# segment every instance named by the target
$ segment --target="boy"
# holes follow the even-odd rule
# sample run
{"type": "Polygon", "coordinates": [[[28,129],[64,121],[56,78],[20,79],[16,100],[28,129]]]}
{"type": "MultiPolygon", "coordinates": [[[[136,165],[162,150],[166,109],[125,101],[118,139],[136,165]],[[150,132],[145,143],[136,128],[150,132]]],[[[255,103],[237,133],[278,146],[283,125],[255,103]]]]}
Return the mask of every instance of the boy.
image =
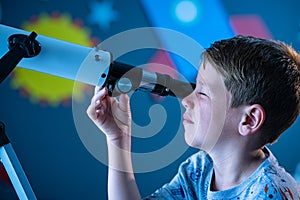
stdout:
{"type": "MultiPolygon", "coordinates": [[[[195,90],[188,96],[183,99],[182,103],[186,110],[183,116],[183,123],[185,130],[185,140],[190,146],[201,149],[180,165],[179,171],[171,181],[145,199],[300,199],[300,188],[291,176],[278,165],[276,159],[265,145],[276,141],[283,131],[290,127],[297,118],[300,110],[300,57],[292,48],[280,42],[250,37],[238,36],[233,38],[216,42],[204,52],[204,60],[199,69],[195,90]]],[[[131,116],[129,98],[125,93],[121,95],[119,101],[108,96],[106,89],[95,88],[95,94],[87,111],[90,118],[107,137],[109,164],[108,193],[110,199],[141,199],[134,177],[131,160],[131,116]]]]}

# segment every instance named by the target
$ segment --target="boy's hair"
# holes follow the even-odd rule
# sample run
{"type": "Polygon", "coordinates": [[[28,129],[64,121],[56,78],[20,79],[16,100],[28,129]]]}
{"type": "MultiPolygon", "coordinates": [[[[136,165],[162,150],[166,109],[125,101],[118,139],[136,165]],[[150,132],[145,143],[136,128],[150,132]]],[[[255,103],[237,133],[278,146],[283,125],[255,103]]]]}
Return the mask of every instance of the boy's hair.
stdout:
{"type": "Polygon", "coordinates": [[[272,143],[277,140],[280,134],[293,124],[300,112],[300,57],[298,53],[289,46],[282,42],[246,36],[237,36],[233,38],[216,42],[204,52],[204,57],[213,64],[213,65],[224,77],[224,82],[227,89],[232,95],[231,106],[236,107],[243,105],[259,104],[265,109],[266,115],[265,121],[261,129],[263,144],[272,143]]]}

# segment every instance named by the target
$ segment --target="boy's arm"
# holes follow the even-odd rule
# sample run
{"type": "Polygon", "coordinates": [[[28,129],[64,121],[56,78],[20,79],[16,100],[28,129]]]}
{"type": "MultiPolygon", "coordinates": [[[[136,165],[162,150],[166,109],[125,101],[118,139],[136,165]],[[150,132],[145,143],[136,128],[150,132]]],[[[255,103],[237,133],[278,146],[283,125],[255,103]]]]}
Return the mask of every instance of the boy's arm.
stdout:
{"type": "Polygon", "coordinates": [[[130,147],[131,140],[130,136],[124,136],[124,137],[112,140],[107,139],[108,151],[108,161],[109,165],[108,178],[108,195],[109,199],[128,199],[130,200],[141,199],[137,185],[135,179],[132,166],[130,147]]]}
{"type": "Polygon", "coordinates": [[[135,180],[132,166],[131,151],[131,116],[129,98],[127,95],[121,94],[119,101],[115,98],[109,97],[105,88],[101,89],[97,87],[95,89],[95,93],[90,105],[87,110],[87,113],[90,118],[102,132],[106,135],[108,150],[108,163],[109,167],[108,176],[108,195],[109,199],[128,199],[132,200],[136,199],[140,199],[140,194],[135,180]]]}

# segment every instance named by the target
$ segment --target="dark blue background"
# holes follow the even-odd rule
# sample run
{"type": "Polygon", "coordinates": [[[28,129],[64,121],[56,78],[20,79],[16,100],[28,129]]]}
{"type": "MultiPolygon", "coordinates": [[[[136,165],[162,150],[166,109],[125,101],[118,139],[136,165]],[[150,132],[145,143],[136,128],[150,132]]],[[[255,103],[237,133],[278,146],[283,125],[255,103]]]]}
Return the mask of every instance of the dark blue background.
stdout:
{"type": "MultiPolygon", "coordinates": [[[[8,135],[26,174],[38,199],[106,199],[107,191],[106,181],[107,177],[107,168],[92,156],[85,148],[77,134],[72,115],[71,105],[43,106],[37,103],[32,103],[28,98],[20,96],[20,91],[13,89],[10,84],[12,77],[8,77],[0,86],[0,120],[5,122],[8,135]]],[[[207,16],[214,15],[216,18],[208,18],[192,27],[171,23],[172,14],[167,8],[173,1],[108,0],[119,14],[118,20],[112,22],[108,29],[101,29],[97,25],[89,23],[87,16],[92,11],[89,7],[91,2],[103,2],[105,1],[63,0],[0,0],[1,9],[0,22],[11,26],[18,27],[33,16],[38,16],[42,13],[68,13],[75,19],[81,19],[83,23],[91,29],[91,36],[103,40],[117,33],[134,28],[148,26],[158,26],[171,28],[180,31],[193,37],[205,46],[216,40],[236,34],[230,25],[230,20],[233,16],[258,15],[264,23],[265,27],[271,34],[274,39],[278,39],[293,45],[298,51],[300,48],[300,14],[298,10],[300,3],[296,0],[282,1],[278,0],[252,1],[226,0],[218,1],[194,1],[202,6],[207,16]]],[[[293,175],[297,165],[300,161],[299,148],[300,134],[300,123],[299,118],[297,122],[284,134],[276,144],[270,147],[278,158],[279,162],[293,175]]],[[[159,170],[147,173],[136,174],[138,185],[143,196],[152,192],[164,183],[169,181],[176,172],[179,163],[195,150],[189,149],[185,154],[169,166],[159,170]]],[[[158,149],[172,139],[171,130],[174,122],[179,122],[177,117],[168,117],[169,122],[159,138],[148,141],[134,141],[133,147],[136,152],[141,152],[149,150],[154,147],[158,149]]],[[[149,94],[140,93],[135,96],[135,104],[132,108],[135,122],[139,124],[145,124],[149,123],[147,107],[157,103],[149,94]]],[[[16,198],[10,185],[0,179],[0,199],[12,199],[16,198]]],[[[124,60],[133,64],[139,64],[147,62],[153,56],[154,52],[148,51],[140,56],[130,56],[124,60]]],[[[161,103],[169,113],[177,115],[179,110],[172,110],[172,106],[179,106],[173,98],[167,98],[161,103]]],[[[253,34],[256,27],[252,27],[252,32],[248,34],[253,34]]],[[[177,68],[183,73],[185,69],[177,68]]]]}

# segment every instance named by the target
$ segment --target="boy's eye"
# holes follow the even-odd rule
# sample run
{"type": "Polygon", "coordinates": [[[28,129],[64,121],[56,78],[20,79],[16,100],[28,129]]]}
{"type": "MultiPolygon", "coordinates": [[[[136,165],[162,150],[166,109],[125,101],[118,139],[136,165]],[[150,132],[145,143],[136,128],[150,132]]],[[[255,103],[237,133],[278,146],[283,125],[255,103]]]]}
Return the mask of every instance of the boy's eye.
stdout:
{"type": "Polygon", "coordinates": [[[202,92],[198,92],[198,95],[209,97],[208,96],[207,94],[202,92]]]}

